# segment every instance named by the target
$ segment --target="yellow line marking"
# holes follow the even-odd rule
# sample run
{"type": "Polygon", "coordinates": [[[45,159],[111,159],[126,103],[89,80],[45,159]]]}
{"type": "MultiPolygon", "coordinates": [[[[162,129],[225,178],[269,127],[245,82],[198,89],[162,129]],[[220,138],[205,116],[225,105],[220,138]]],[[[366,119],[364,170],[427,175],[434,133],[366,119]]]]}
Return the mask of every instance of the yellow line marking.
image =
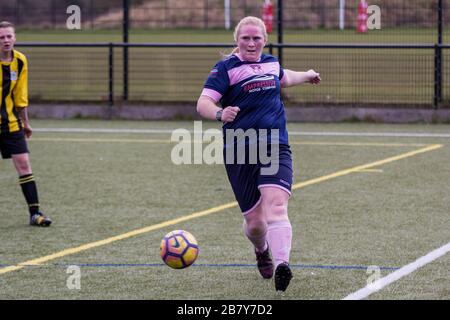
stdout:
{"type": "Polygon", "coordinates": [[[368,173],[383,173],[383,170],[381,169],[365,169],[363,170],[358,170],[357,172],[363,173],[367,172],[368,173]]]}
{"type": "Polygon", "coordinates": [[[335,173],[327,175],[296,184],[292,186],[292,190],[293,190],[311,185],[328,180],[343,176],[355,172],[371,168],[389,163],[417,155],[418,154],[427,152],[443,147],[443,145],[439,144],[435,144],[430,146],[413,151],[409,152],[370,163],[339,171],[335,173]]]}
{"type": "Polygon", "coordinates": [[[405,147],[412,146],[417,147],[430,146],[430,144],[426,144],[406,143],[380,143],[362,142],[358,143],[354,142],[328,142],[324,141],[320,142],[308,142],[304,141],[300,142],[295,142],[290,141],[289,143],[292,145],[305,145],[322,146],[326,146],[330,145],[335,146],[363,146],[386,147],[405,147]]]}
{"type": "MultiPolygon", "coordinates": [[[[222,144],[222,140],[218,141],[209,142],[194,140],[171,141],[170,139],[115,139],[107,138],[109,139],[99,138],[42,138],[33,138],[29,141],[56,142],[81,142],[94,143],[98,142],[109,143],[200,143],[218,143],[222,144]]],[[[301,145],[324,146],[363,146],[386,147],[415,147],[430,146],[430,144],[402,143],[378,143],[364,142],[360,143],[346,142],[311,142],[301,141],[303,142],[290,141],[290,145],[301,145]]]]}
{"type": "Polygon", "coordinates": [[[138,229],[122,234],[98,241],[82,245],[77,247],[66,249],[56,253],[23,262],[15,266],[10,266],[0,269],[0,274],[3,274],[21,269],[26,266],[36,266],[55,259],[74,254],[87,250],[112,243],[113,242],[125,239],[132,237],[179,223],[196,218],[237,206],[237,202],[231,202],[226,204],[178,218],[166,221],[161,223],[138,229]]]}
{"type": "MultiPolygon", "coordinates": [[[[196,212],[189,215],[167,221],[139,229],[98,241],[89,243],[76,247],[63,250],[56,253],[19,263],[18,265],[5,267],[0,269],[0,274],[3,274],[19,270],[26,266],[35,265],[40,265],[49,261],[98,247],[142,234],[176,224],[182,222],[201,217],[237,206],[237,202],[231,202],[202,211],[196,212]]],[[[292,190],[301,188],[339,177],[355,172],[371,168],[389,163],[441,148],[444,145],[436,144],[427,147],[388,158],[370,163],[339,171],[331,174],[299,183],[292,186],[292,190]]]]}

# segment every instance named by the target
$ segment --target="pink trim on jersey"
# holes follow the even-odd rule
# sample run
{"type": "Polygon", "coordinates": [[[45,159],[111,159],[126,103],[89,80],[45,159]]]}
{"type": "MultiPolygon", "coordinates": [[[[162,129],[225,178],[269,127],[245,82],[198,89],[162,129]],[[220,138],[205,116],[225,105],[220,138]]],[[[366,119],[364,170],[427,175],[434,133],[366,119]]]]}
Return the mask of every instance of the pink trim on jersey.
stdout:
{"type": "Polygon", "coordinates": [[[255,62],[254,64],[245,64],[238,67],[232,69],[228,71],[228,75],[230,80],[230,85],[233,85],[241,81],[254,76],[259,75],[270,74],[274,75],[278,77],[280,72],[280,67],[278,62],[260,63],[255,62]]]}
{"type": "Polygon", "coordinates": [[[258,188],[259,189],[266,187],[273,187],[278,188],[282,190],[283,190],[289,194],[290,197],[292,195],[291,191],[288,190],[288,189],[276,184],[262,184],[264,185],[259,185],[258,188]]]}
{"type": "Polygon", "coordinates": [[[222,96],[220,93],[212,89],[204,88],[201,94],[202,95],[210,97],[214,102],[218,102],[222,96]]]}
{"type": "Polygon", "coordinates": [[[260,197],[256,204],[250,209],[245,212],[242,213],[244,216],[252,212],[260,203],[262,199],[261,197],[260,197]]]}

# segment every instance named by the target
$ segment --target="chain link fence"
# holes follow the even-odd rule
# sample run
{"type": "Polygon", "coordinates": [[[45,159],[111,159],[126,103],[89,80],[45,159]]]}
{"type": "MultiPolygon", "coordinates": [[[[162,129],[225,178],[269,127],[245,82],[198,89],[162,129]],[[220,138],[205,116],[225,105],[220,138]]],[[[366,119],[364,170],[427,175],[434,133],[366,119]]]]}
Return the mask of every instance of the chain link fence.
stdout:
{"type": "MultiPolygon", "coordinates": [[[[278,48],[283,48],[283,67],[297,70],[306,70],[313,68],[322,74],[323,81],[320,86],[301,86],[283,91],[286,104],[324,104],[450,107],[450,13],[450,0],[370,0],[369,5],[377,5],[381,10],[381,28],[362,33],[355,32],[358,1],[327,0],[303,1],[283,0],[284,44],[275,45],[275,29],[269,40],[273,45],[270,51],[275,55],[279,54],[278,48]],[[438,44],[439,1],[442,5],[442,45],[438,44]],[[345,3],[341,11],[339,5],[345,3]],[[389,43],[394,47],[384,47],[389,43]]],[[[60,35],[59,42],[70,42],[71,31],[65,29],[68,5],[78,5],[81,9],[82,30],[78,34],[79,39],[89,42],[94,38],[104,45],[69,46],[35,46],[25,43],[20,44],[19,49],[28,55],[30,63],[30,95],[32,101],[72,101],[121,102],[125,97],[128,102],[163,103],[195,103],[210,69],[221,56],[220,52],[230,52],[230,46],[160,46],[156,45],[130,46],[128,50],[128,71],[124,77],[124,47],[119,44],[109,47],[113,35],[119,40],[123,19],[123,1],[86,0],[82,1],[49,0],[36,2],[27,0],[0,0],[2,8],[1,20],[10,20],[18,26],[19,41],[21,29],[38,35],[55,32],[60,35]],[[113,28],[113,33],[102,34],[102,30],[113,28]]],[[[218,42],[232,44],[232,30],[224,30],[225,15],[224,0],[174,1],[170,0],[130,1],[130,40],[142,38],[144,42],[214,43],[218,42]]],[[[261,16],[262,0],[230,1],[230,29],[245,15],[261,16]]],[[[273,1],[276,20],[277,2],[273,1]]]]}

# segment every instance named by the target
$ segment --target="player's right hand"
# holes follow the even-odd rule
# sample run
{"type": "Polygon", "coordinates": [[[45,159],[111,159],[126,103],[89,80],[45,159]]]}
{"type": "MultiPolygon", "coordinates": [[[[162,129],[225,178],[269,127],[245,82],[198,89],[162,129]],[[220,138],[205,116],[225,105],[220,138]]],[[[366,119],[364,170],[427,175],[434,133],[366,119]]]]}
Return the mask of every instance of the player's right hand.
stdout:
{"type": "Polygon", "coordinates": [[[222,114],[222,122],[233,122],[237,115],[240,110],[240,108],[236,106],[229,106],[225,108],[224,107],[222,114]]]}

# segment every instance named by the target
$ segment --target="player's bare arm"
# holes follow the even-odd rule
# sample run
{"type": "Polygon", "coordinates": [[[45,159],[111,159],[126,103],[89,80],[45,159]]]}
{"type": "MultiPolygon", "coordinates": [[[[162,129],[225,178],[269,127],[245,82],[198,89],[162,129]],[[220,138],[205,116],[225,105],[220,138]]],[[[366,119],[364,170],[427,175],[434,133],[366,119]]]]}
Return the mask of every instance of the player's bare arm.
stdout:
{"type": "Polygon", "coordinates": [[[305,72],[295,71],[287,69],[284,69],[284,75],[282,79],[282,86],[285,87],[289,87],[299,85],[304,83],[319,84],[321,80],[320,74],[313,70],[312,69],[305,72]]]}
{"type": "Polygon", "coordinates": [[[233,122],[237,115],[240,110],[240,108],[236,106],[229,106],[223,109],[217,106],[215,102],[208,96],[203,95],[198,99],[197,106],[197,112],[203,117],[207,119],[213,120],[217,120],[217,112],[222,110],[221,119],[222,122],[233,122]]]}

